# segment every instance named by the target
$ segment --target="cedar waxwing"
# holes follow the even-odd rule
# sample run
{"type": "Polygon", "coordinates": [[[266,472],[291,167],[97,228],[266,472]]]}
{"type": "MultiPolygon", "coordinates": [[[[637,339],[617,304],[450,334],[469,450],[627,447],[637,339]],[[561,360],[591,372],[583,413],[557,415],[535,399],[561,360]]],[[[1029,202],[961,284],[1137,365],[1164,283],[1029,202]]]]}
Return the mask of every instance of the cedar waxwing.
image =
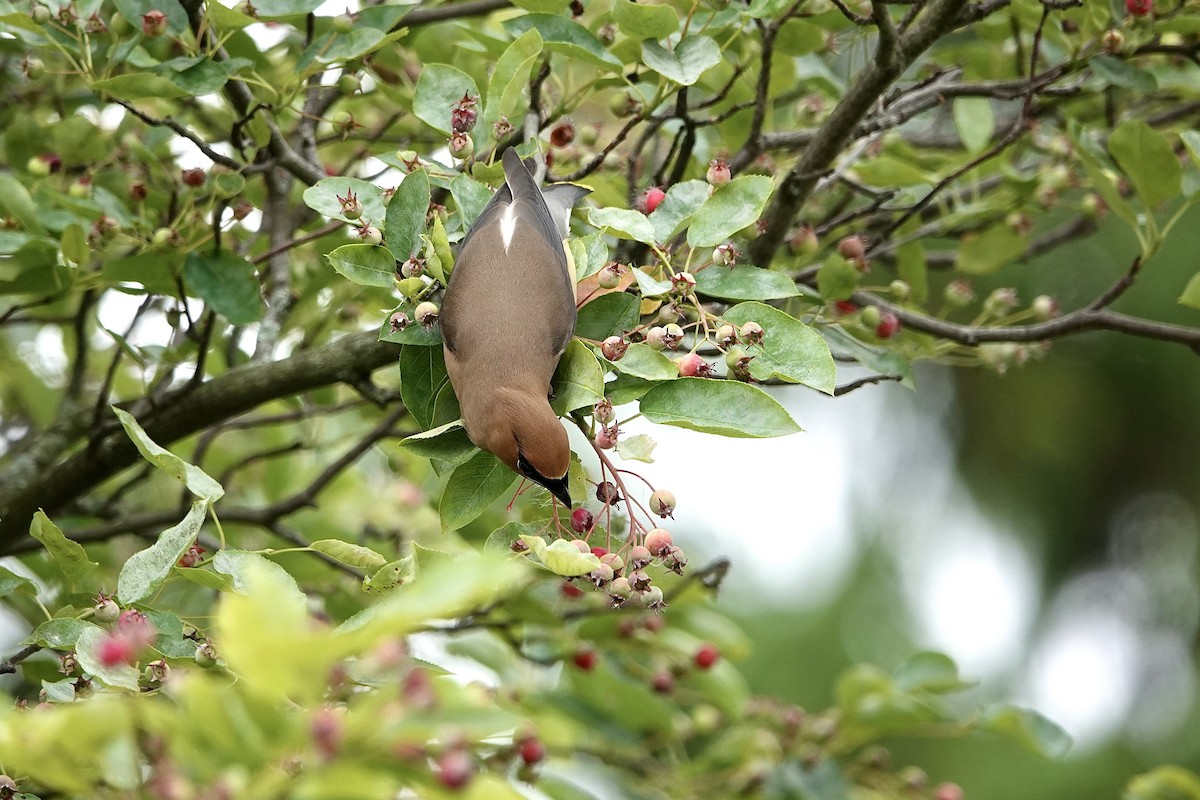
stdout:
{"type": "Polygon", "coordinates": [[[503,155],[505,182],[489,201],[462,242],[444,298],[440,315],[448,376],[460,404],[463,424],[473,444],[492,453],[517,473],[545,487],[568,508],[572,505],[567,483],[570,450],[566,432],[549,403],[552,376],[572,336],[576,320],[574,264],[565,246],[571,210],[591,190],[570,184],[551,184],[540,190],[531,171],[511,147],[503,155]]]}

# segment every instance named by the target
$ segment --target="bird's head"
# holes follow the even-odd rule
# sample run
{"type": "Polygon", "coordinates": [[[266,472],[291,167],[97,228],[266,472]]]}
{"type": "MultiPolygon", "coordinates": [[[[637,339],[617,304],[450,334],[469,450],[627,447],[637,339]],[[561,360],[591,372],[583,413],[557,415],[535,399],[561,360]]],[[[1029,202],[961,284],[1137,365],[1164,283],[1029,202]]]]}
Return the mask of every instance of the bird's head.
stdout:
{"type": "Polygon", "coordinates": [[[544,487],[569,508],[572,504],[567,483],[567,476],[571,453],[567,434],[563,426],[545,398],[513,393],[504,398],[503,412],[493,416],[483,447],[494,453],[510,468],[524,477],[544,487]]]}

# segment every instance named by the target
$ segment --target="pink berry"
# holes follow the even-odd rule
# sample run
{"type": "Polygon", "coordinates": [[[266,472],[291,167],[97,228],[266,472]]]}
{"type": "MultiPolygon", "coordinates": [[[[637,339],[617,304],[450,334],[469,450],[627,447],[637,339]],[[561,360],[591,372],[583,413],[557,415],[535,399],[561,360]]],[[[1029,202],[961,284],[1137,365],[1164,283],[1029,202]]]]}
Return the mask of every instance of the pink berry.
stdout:
{"type": "Polygon", "coordinates": [[[323,760],[330,761],[336,757],[344,734],[344,727],[341,714],[331,707],[325,706],[317,711],[310,724],[310,733],[315,747],[323,760]]]}
{"type": "Polygon", "coordinates": [[[664,670],[660,670],[652,676],[651,683],[652,688],[657,692],[663,694],[670,693],[674,687],[674,677],[671,672],[664,670]]]}
{"type": "Polygon", "coordinates": [[[887,339],[892,337],[900,328],[900,322],[897,316],[891,312],[884,312],[879,323],[876,328],[876,335],[882,339],[887,339]]]}
{"type": "Polygon", "coordinates": [[[643,205],[647,214],[652,213],[659,205],[665,197],[665,193],[660,187],[652,187],[645,192],[643,199],[643,205]]]}
{"type": "Polygon", "coordinates": [[[578,651],[573,655],[572,660],[575,666],[582,671],[588,672],[594,669],[598,661],[598,657],[595,651],[590,649],[583,649],[578,651]]]}
{"type": "Polygon", "coordinates": [[[717,647],[709,643],[701,645],[696,652],[693,659],[696,666],[701,669],[706,670],[710,669],[720,657],[720,653],[717,647]]]}
{"type": "Polygon", "coordinates": [[[130,638],[118,633],[106,636],[99,644],[97,651],[97,658],[103,666],[111,668],[123,665],[133,665],[137,660],[138,648],[130,638]]]}
{"type": "Polygon", "coordinates": [[[143,15],[142,20],[142,28],[144,35],[151,37],[156,37],[161,35],[166,32],[168,21],[166,15],[162,11],[156,10],[152,10],[143,15]]]}
{"type": "Polygon", "coordinates": [[[706,364],[703,358],[694,352],[689,352],[680,357],[677,361],[678,370],[680,375],[686,377],[692,377],[698,375],[706,364]]]}
{"type": "Polygon", "coordinates": [[[452,133],[467,133],[475,126],[477,118],[476,104],[478,98],[465,93],[463,98],[454,105],[451,110],[452,133]]]}
{"type": "Polygon", "coordinates": [[[645,546],[640,545],[632,547],[628,555],[628,563],[631,569],[636,570],[640,570],[652,561],[653,555],[649,548],[645,546]]]}
{"type": "Polygon", "coordinates": [[[863,258],[865,254],[865,245],[862,238],[856,235],[843,238],[838,245],[839,253],[845,258],[849,260],[855,260],[863,258]]]}
{"type": "Polygon", "coordinates": [[[585,533],[591,530],[594,524],[594,517],[592,513],[585,508],[580,507],[574,510],[571,516],[571,528],[577,533],[585,533]]]}
{"type": "Polygon", "coordinates": [[[672,538],[670,533],[664,529],[660,528],[655,528],[646,535],[645,542],[645,547],[654,557],[661,557],[668,554],[673,543],[672,538]]]}
{"type": "Polygon", "coordinates": [[[943,783],[937,786],[934,793],[934,800],[964,800],[964,793],[961,787],[956,783],[943,783]]]}
{"type": "Polygon", "coordinates": [[[445,787],[451,789],[461,789],[469,783],[475,772],[475,768],[470,756],[467,752],[461,749],[456,748],[447,751],[440,755],[436,762],[435,775],[438,781],[445,787]]]}
{"type": "Polygon", "coordinates": [[[716,158],[710,164],[706,176],[708,182],[714,186],[719,186],[728,183],[731,179],[731,172],[729,166],[723,158],[716,158]]]}
{"type": "Polygon", "coordinates": [[[596,446],[603,450],[611,449],[616,445],[618,437],[616,428],[604,427],[596,435],[595,440],[596,446]]]}
{"type": "Polygon", "coordinates": [[[136,647],[151,646],[157,637],[157,632],[153,624],[146,615],[134,609],[130,609],[122,613],[119,618],[117,624],[118,633],[128,639],[136,647]]]}
{"type": "Polygon", "coordinates": [[[628,349],[628,344],[621,336],[610,336],[603,341],[601,345],[601,351],[604,358],[611,362],[619,361],[628,349]]]}

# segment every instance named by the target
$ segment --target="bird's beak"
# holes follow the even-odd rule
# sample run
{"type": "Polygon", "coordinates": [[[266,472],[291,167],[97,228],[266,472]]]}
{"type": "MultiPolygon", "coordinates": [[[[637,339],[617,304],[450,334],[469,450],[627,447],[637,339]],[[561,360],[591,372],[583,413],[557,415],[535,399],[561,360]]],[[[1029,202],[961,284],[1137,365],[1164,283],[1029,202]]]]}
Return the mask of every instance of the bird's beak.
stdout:
{"type": "Polygon", "coordinates": [[[543,486],[548,490],[562,503],[569,509],[573,506],[567,482],[567,475],[561,478],[544,480],[543,486]]]}

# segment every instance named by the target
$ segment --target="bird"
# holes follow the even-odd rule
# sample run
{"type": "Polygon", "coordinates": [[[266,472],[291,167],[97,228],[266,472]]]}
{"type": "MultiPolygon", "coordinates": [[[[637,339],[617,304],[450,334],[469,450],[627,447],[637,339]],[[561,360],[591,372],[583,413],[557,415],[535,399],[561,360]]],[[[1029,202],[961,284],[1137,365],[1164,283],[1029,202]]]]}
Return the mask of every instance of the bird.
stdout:
{"type": "Polygon", "coordinates": [[[575,268],[566,241],[572,208],[592,190],[570,183],[538,184],[532,158],[526,163],[511,146],[502,155],[505,182],[498,188],[463,239],[443,299],[440,317],[447,374],[460,406],[463,426],[474,445],[492,453],[512,471],[544,487],[569,509],[572,504],[567,478],[571,452],[566,431],[550,405],[552,376],[573,335],[576,319],[575,268]]]}

